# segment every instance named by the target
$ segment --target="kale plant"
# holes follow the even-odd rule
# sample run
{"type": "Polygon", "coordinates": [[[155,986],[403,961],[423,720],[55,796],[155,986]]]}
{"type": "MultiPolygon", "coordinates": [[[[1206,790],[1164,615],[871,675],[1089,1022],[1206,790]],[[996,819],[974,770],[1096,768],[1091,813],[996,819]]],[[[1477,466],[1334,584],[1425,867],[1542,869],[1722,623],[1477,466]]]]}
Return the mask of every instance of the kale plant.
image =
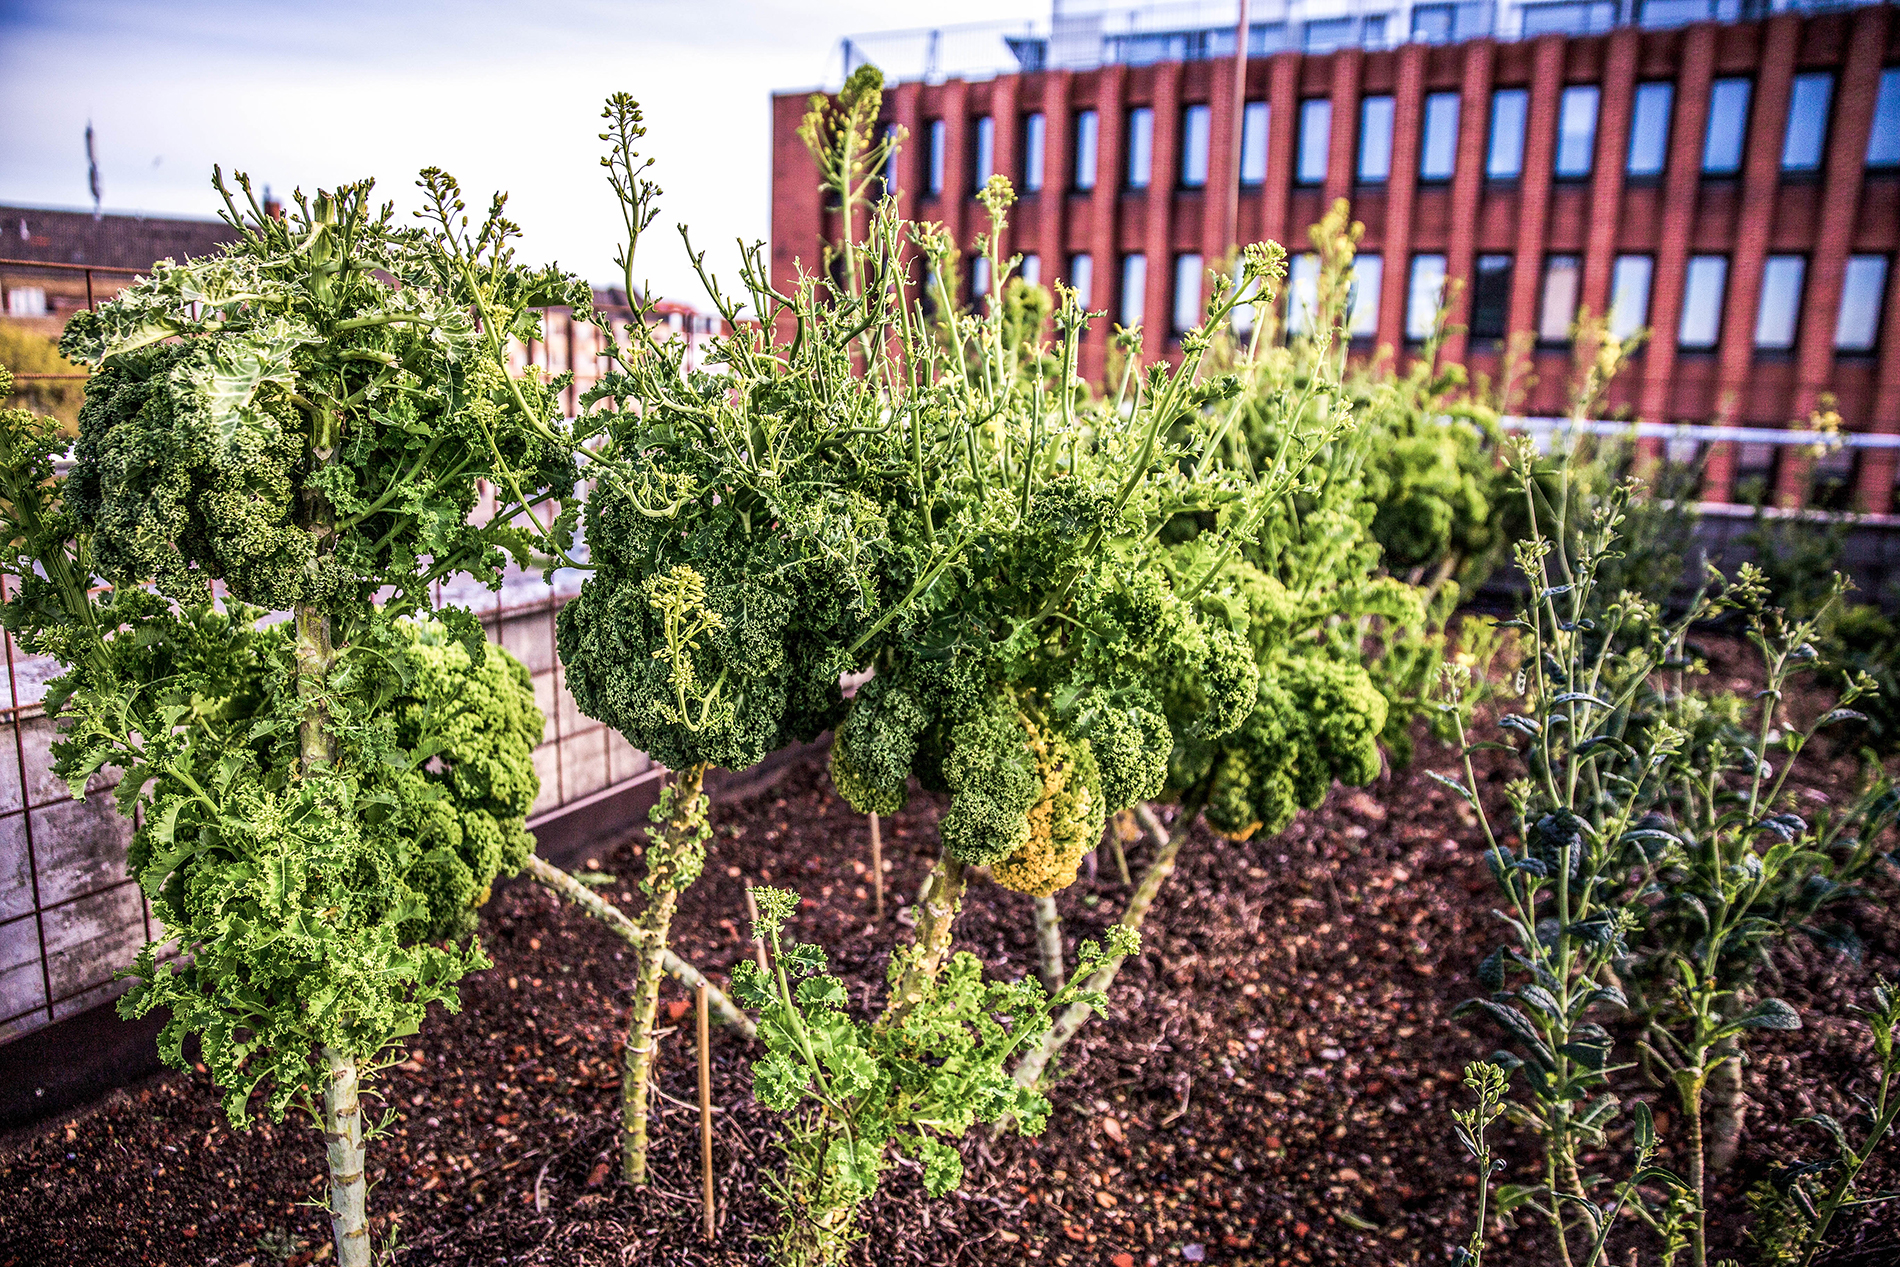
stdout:
{"type": "Polygon", "coordinates": [[[576,472],[568,440],[555,427],[555,385],[509,375],[503,341],[537,329],[531,305],[586,300],[585,288],[556,272],[514,265],[500,198],[472,233],[454,181],[434,170],[422,174],[432,227],[398,227],[364,182],[305,200],[284,220],[242,210],[219,177],[237,240],[213,257],[161,265],[113,301],[69,324],[62,350],[93,368],[72,475],[54,479],[55,440],[30,416],[9,411],[0,427],[0,480],[8,548],[0,566],[19,580],[4,619],[26,648],[65,664],[46,701],[62,727],[54,767],[79,796],[93,775],[116,766],[120,810],[140,815],[130,865],[182,958],[144,949],[120,1009],[129,1016],[166,1011],[160,1054],[176,1065],[194,1034],[234,1125],[249,1120],[255,1096],[275,1120],[293,1105],[311,1114],[326,1137],[337,1261],[351,1267],[370,1262],[361,1088],[436,1002],[454,1008],[458,979],[488,962],[468,933],[495,877],[520,869],[532,845],[521,825],[538,789],[530,755],[543,727],[524,668],[486,645],[470,611],[423,615],[432,582],[459,570],[495,577],[508,554],[526,560],[532,542],[564,555],[576,472]],[[507,490],[493,519],[471,522],[482,480],[507,490]]]}

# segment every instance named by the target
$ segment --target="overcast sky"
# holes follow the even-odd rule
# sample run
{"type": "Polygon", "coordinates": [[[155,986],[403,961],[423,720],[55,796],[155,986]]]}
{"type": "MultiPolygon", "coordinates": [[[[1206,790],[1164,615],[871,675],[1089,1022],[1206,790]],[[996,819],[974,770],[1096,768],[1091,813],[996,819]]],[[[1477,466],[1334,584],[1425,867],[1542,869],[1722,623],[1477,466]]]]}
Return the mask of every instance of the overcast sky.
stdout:
{"type": "Polygon", "coordinates": [[[601,102],[621,89],[643,102],[664,199],[636,271],[661,293],[705,305],[671,225],[684,220],[723,276],[734,268],[734,237],[765,238],[769,232],[769,94],[811,87],[839,76],[838,40],[847,34],[1001,18],[1047,18],[1047,0],[825,0],[459,0],[0,0],[0,201],[66,207],[90,206],[83,136],[89,118],[95,126],[106,210],[212,214],[218,205],[209,183],[213,163],[245,171],[283,195],[368,176],[403,209],[414,207],[414,173],[433,164],[457,175],[475,208],[496,188],[510,191],[510,215],[526,229],[520,258],[557,261],[593,281],[611,281],[619,218],[598,165],[601,102]]]}

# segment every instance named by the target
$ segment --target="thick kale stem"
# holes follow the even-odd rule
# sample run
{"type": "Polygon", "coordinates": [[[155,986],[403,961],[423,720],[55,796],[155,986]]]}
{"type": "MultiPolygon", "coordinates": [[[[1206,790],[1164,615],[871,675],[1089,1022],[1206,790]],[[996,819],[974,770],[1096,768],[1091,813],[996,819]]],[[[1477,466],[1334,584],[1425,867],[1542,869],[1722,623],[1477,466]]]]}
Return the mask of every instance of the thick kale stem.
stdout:
{"type": "Polygon", "coordinates": [[[702,791],[704,763],[679,771],[664,803],[665,821],[651,833],[646,855],[648,878],[643,885],[649,897],[638,921],[642,944],[636,948],[633,1009],[626,1046],[622,1113],[623,1175],[630,1184],[643,1185],[647,1180],[649,1089],[655,1054],[654,1039],[660,982],[666,944],[679,893],[697,877],[703,853],[706,801],[702,791]]]}
{"type": "Polygon", "coordinates": [[[965,868],[963,862],[946,852],[941,856],[930,874],[916,908],[916,942],[905,953],[907,957],[887,1004],[884,1023],[897,1023],[924,998],[949,952],[952,930],[965,888],[965,868]]]}
{"type": "Polygon", "coordinates": [[[1045,988],[1052,996],[1059,990],[1066,979],[1062,926],[1054,895],[1035,897],[1036,928],[1039,953],[1039,975],[1045,988]]]}
{"type": "MultiPolygon", "coordinates": [[[[1174,867],[1175,860],[1187,836],[1193,814],[1185,811],[1177,821],[1177,831],[1170,833],[1146,804],[1137,806],[1136,812],[1158,845],[1156,853],[1118,922],[1137,932],[1174,867]]],[[[1039,1084],[1050,1062],[1073,1038],[1094,1010],[1088,1003],[1078,1001],[1065,1008],[1038,1048],[1024,1056],[1011,1075],[1018,1085],[1033,1088],[1039,1084]]],[[[1103,959],[1084,985],[1087,990],[1106,992],[1112,985],[1125,957],[1114,954],[1103,959]]]]}
{"type": "MultiPolygon", "coordinates": [[[[637,951],[643,951],[648,943],[643,930],[615,905],[607,901],[567,872],[531,854],[526,865],[529,875],[597,920],[637,951]]],[[[712,1014],[723,1024],[731,1027],[750,1039],[756,1038],[756,1025],[727,995],[695,966],[668,948],[662,946],[661,969],[689,990],[706,989],[712,1014]]]]}
{"type": "Polygon", "coordinates": [[[326,1144],[329,1178],[329,1200],[338,1267],[371,1267],[371,1247],[367,1214],[366,1155],[359,1091],[359,1069],[355,1058],[328,1046],[322,1051],[326,1072],[321,1111],[321,1125],[326,1144]]]}

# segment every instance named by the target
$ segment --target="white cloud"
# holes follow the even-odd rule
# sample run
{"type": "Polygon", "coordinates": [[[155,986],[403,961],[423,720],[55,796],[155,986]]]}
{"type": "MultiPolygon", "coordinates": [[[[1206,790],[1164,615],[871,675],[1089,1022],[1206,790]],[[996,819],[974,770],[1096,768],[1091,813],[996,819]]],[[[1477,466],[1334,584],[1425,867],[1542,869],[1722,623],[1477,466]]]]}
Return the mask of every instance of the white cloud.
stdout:
{"type": "Polygon", "coordinates": [[[496,188],[510,191],[510,216],[523,225],[522,259],[554,259],[594,281],[610,280],[620,221],[598,164],[601,103],[613,91],[628,90],[642,102],[664,199],[635,271],[663,293],[701,301],[673,223],[684,220],[723,277],[736,268],[735,240],[769,235],[770,93],[810,87],[838,74],[837,40],[855,32],[1045,15],[1037,0],[934,0],[906,5],[850,0],[820,5],[777,0],[683,2],[575,0],[540,6],[529,0],[338,0],[315,4],[268,0],[0,0],[0,200],[62,206],[89,205],[82,133],[89,117],[96,127],[106,208],[211,215],[218,205],[208,183],[213,163],[247,172],[282,196],[372,175],[404,211],[414,206],[413,174],[429,164],[455,173],[476,207],[496,188]]]}

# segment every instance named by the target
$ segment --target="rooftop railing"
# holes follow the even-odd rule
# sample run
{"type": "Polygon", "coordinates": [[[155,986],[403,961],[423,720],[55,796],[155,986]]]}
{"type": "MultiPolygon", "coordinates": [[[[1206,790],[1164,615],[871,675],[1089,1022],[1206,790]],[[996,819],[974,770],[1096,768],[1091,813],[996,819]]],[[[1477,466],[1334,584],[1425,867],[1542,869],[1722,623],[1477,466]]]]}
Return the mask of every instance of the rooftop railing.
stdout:
{"type": "MultiPolygon", "coordinates": [[[[877,64],[890,80],[936,82],[949,78],[975,79],[1046,69],[1090,69],[1107,64],[1139,65],[1233,57],[1239,24],[1238,0],[1213,0],[1131,5],[1093,0],[1057,0],[1047,20],[975,23],[853,35],[841,41],[837,72],[841,78],[865,62],[877,64]]],[[[1819,11],[1852,8],[1884,0],[1256,0],[1248,5],[1248,56],[1262,57],[1289,50],[1318,54],[1349,47],[1382,50],[1410,42],[1448,43],[1484,37],[1518,41],[1546,34],[1589,35],[1628,25],[1660,30],[1698,22],[1751,20],[1786,10],[1819,11]]]]}

